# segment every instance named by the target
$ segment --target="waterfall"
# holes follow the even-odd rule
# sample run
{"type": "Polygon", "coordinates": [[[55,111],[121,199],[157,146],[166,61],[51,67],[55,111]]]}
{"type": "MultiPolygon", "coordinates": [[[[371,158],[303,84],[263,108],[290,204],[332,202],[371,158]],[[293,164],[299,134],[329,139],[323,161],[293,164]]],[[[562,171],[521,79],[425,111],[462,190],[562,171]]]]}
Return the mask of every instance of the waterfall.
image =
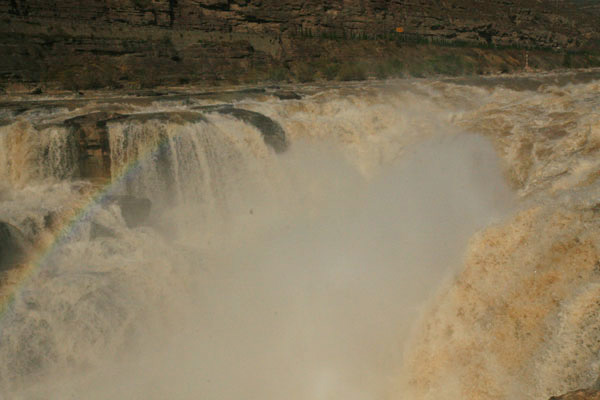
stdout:
{"type": "Polygon", "coordinates": [[[0,222],[5,228],[0,238],[28,254],[0,271],[0,399],[293,399],[373,399],[540,398],[592,384],[598,374],[597,351],[598,225],[600,122],[597,81],[578,83],[537,76],[530,81],[505,79],[450,81],[429,80],[373,82],[326,87],[298,87],[302,98],[282,101],[268,92],[235,97],[229,105],[204,96],[146,101],[113,98],[63,107],[42,104],[16,116],[7,111],[0,129],[0,222]]]}
{"type": "Polygon", "coordinates": [[[31,182],[49,180],[62,180],[71,178],[78,174],[78,151],[75,137],[71,133],[68,127],[58,126],[41,127],[37,128],[26,121],[22,121],[0,127],[0,178],[5,182],[22,185],[31,182]]]}

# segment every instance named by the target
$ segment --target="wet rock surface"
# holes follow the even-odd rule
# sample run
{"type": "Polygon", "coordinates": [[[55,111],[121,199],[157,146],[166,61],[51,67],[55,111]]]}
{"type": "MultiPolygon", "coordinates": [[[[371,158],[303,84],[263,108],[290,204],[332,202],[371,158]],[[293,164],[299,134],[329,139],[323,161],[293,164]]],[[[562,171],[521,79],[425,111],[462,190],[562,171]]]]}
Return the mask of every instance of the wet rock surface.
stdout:
{"type": "Polygon", "coordinates": [[[298,100],[302,98],[299,94],[292,91],[278,91],[273,93],[273,95],[277,97],[281,100],[298,100]]]}
{"type": "Polygon", "coordinates": [[[0,272],[2,272],[13,268],[19,265],[25,258],[29,246],[25,238],[18,228],[6,222],[0,221],[0,272]]]}
{"type": "Polygon", "coordinates": [[[272,147],[276,152],[283,152],[287,147],[285,132],[279,123],[260,113],[243,109],[233,107],[232,105],[224,104],[225,105],[205,106],[197,107],[196,109],[208,112],[215,112],[224,115],[228,115],[247,123],[257,128],[262,133],[265,143],[272,147]]]}
{"type": "Polygon", "coordinates": [[[110,154],[108,133],[106,125],[107,121],[121,115],[115,112],[98,112],[84,115],[65,120],[64,124],[71,127],[78,143],[78,147],[80,154],[79,167],[81,176],[86,177],[102,177],[110,175],[110,154]]]}

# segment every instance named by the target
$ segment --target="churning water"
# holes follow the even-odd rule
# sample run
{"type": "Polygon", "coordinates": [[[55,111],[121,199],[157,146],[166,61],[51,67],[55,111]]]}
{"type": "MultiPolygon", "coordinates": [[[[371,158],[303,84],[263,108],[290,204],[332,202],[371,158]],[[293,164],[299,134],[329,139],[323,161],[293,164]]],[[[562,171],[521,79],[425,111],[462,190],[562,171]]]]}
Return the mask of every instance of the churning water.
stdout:
{"type": "Polygon", "coordinates": [[[600,291],[600,216],[598,179],[600,175],[600,83],[535,76],[528,79],[478,82],[404,81],[324,88],[303,88],[303,99],[281,101],[267,92],[233,100],[234,114],[208,98],[162,99],[145,103],[123,99],[35,106],[18,113],[8,107],[0,124],[0,220],[19,230],[25,259],[3,272],[0,293],[0,399],[357,399],[537,398],[592,384],[600,371],[600,318],[597,304],[600,291]],[[101,115],[86,127],[68,122],[83,115],[101,115]]]}

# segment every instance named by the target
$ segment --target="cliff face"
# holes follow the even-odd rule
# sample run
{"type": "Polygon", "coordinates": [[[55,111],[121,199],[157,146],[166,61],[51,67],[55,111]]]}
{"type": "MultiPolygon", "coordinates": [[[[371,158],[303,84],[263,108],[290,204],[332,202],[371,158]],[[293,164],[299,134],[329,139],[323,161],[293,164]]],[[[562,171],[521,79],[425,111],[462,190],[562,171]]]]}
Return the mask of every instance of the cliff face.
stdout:
{"type": "MultiPolygon", "coordinates": [[[[86,22],[96,25],[123,23],[132,27],[148,26],[209,32],[267,33],[272,35],[291,34],[309,30],[315,33],[331,33],[353,35],[383,35],[402,25],[406,31],[450,38],[461,36],[466,39],[526,44],[529,39],[540,45],[540,40],[551,45],[577,45],[577,39],[593,27],[593,20],[588,28],[572,25],[582,20],[575,4],[561,0],[557,1],[513,0],[492,3],[479,0],[334,0],[325,2],[313,0],[305,1],[293,0],[85,0],[9,0],[0,7],[0,13],[5,20],[17,18],[34,23],[57,23],[86,22]]],[[[590,7],[588,3],[579,1],[581,7],[590,7]]]]}
{"type": "Polygon", "coordinates": [[[152,81],[156,74],[169,81],[180,79],[184,82],[192,75],[207,80],[229,79],[236,71],[250,69],[267,70],[292,59],[303,58],[301,42],[308,37],[325,37],[348,41],[389,37],[397,27],[402,27],[406,35],[476,43],[577,49],[596,45],[600,36],[596,16],[565,0],[509,0],[493,3],[477,0],[334,0],[325,2],[312,0],[11,0],[0,3],[0,77],[5,81],[32,81],[63,80],[65,74],[80,79],[85,75],[98,75],[98,79],[126,80],[134,76],[138,79],[152,81]]]}

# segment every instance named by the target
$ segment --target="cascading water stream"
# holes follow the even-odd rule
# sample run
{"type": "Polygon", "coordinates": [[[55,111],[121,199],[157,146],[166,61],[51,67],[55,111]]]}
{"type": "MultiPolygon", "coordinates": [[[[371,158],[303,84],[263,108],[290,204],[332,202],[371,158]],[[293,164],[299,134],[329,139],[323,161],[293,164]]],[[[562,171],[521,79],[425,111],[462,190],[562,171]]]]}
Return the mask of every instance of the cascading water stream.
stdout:
{"type": "MultiPolygon", "coordinates": [[[[0,399],[196,399],[263,399],[506,398],[525,391],[528,399],[577,385],[592,361],[583,361],[563,379],[545,360],[569,360],[577,346],[564,346],[580,337],[568,325],[584,323],[594,316],[585,283],[595,256],[593,200],[594,151],[600,118],[593,111],[595,82],[537,92],[424,81],[318,90],[302,99],[283,102],[268,96],[240,100],[228,108],[200,102],[106,105],[88,125],[60,123],[78,117],[78,110],[23,114],[0,127],[0,219],[20,230],[33,249],[25,264],[2,272],[0,330],[0,399]],[[548,256],[543,281],[554,293],[544,298],[542,284],[531,277],[543,268],[531,260],[549,253],[559,244],[584,260],[571,268],[585,278],[571,278],[554,256],[548,256]],[[128,207],[141,199],[152,204],[147,220],[132,225],[128,207]],[[576,173],[550,174],[544,163],[561,172],[577,161],[560,155],[576,152],[586,164],[576,173]],[[522,286],[536,287],[537,310],[524,305],[531,299],[515,295],[522,286]],[[268,121],[281,125],[288,147],[283,153],[266,129],[280,129],[268,121]],[[542,105],[561,98],[569,111],[562,114],[542,105]],[[546,232],[548,237],[534,245],[518,239],[546,232]],[[107,176],[84,176],[94,161],[107,176]],[[559,334],[545,327],[558,320],[559,334]],[[508,355],[521,345],[520,358],[508,355]],[[574,225],[567,230],[557,228],[566,221],[574,225]],[[539,118],[527,117],[523,104],[539,118]],[[87,125],[101,130],[90,134],[87,125]],[[514,199],[514,189],[524,200],[514,199]]],[[[82,115],[97,111],[90,104],[79,110],[82,115]]],[[[585,342],[594,342],[593,331],[584,331],[585,342]]]]}
{"type": "Polygon", "coordinates": [[[26,122],[17,122],[0,127],[0,152],[0,177],[3,182],[11,182],[24,185],[32,181],[50,179],[67,179],[76,175],[77,170],[76,149],[76,143],[68,128],[52,126],[38,130],[26,122]]]}

